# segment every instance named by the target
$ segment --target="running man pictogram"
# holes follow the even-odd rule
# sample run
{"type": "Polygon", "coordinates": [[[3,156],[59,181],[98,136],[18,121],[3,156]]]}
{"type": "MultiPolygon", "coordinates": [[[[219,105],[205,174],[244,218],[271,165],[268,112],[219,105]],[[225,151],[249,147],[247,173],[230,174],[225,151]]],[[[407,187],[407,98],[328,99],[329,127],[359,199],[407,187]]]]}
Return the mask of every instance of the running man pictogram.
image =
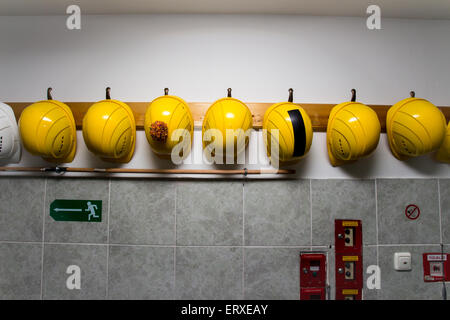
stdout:
{"type": "Polygon", "coordinates": [[[94,218],[98,218],[100,217],[95,214],[96,213],[95,211],[97,208],[98,210],[97,205],[93,204],[89,201],[87,203],[88,208],[84,210],[86,211],[90,211],[89,216],[88,214],[88,219],[90,222],[92,216],[94,218]]]}

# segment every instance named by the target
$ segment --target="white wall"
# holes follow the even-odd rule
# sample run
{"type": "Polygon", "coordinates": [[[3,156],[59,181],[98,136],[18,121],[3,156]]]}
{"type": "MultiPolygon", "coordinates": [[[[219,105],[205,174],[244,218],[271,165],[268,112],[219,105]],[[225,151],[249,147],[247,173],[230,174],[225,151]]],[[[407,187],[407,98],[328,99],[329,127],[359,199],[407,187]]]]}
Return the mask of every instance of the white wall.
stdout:
{"type": "MultiPolygon", "coordinates": [[[[82,16],[82,30],[66,30],[65,16],[39,17],[0,17],[0,101],[35,101],[45,98],[45,89],[52,85],[54,98],[63,101],[95,101],[103,99],[105,86],[111,86],[113,98],[129,101],[149,101],[162,94],[164,86],[188,101],[212,101],[224,96],[228,87],[233,87],[233,97],[250,102],[276,102],[286,100],[288,87],[295,88],[295,102],[324,103],[336,103],[348,100],[351,87],[358,89],[358,100],[370,104],[392,104],[408,96],[410,90],[438,105],[450,105],[450,21],[400,20],[382,20],[382,30],[371,31],[366,28],[365,18],[347,18],[286,16],[200,15],[142,15],[138,16],[82,16]]],[[[307,158],[295,167],[299,177],[317,178],[376,177],[450,177],[449,165],[435,163],[427,156],[405,162],[398,161],[390,154],[384,133],[373,157],[343,168],[331,168],[327,158],[324,133],[315,133],[311,151],[307,158]]],[[[148,168],[171,166],[153,156],[142,132],[138,132],[138,144],[135,156],[128,167],[148,168]]],[[[85,147],[79,133],[80,143],[76,159],[70,166],[107,166],[91,156],[85,147]]],[[[25,153],[22,165],[41,165],[40,160],[25,153]]],[[[196,131],[193,148],[201,152],[201,133],[196,131]]],[[[186,168],[211,168],[203,165],[185,165],[186,168]]],[[[249,150],[252,151],[258,141],[254,138],[249,150]]]]}

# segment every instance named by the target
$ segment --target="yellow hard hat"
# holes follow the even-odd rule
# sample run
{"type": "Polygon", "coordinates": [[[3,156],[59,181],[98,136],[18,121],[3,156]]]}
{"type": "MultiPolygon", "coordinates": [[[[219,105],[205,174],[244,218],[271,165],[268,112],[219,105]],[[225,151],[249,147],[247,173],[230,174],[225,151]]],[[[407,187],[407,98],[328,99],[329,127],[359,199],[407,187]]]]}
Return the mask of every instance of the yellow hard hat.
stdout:
{"type": "Polygon", "coordinates": [[[350,102],[345,102],[337,105],[331,110],[328,121],[327,130],[327,147],[330,163],[334,166],[339,166],[369,155],[375,150],[378,144],[380,135],[381,127],[377,114],[373,109],[356,101],[356,90],[352,88],[352,98],[350,102]]]}
{"type": "Polygon", "coordinates": [[[403,100],[395,104],[387,111],[386,128],[390,148],[395,157],[401,160],[422,155],[437,150],[440,146],[445,138],[446,126],[446,121],[442,112],[435,106],[427,100],[419,98],[415,98],[414,92],[411,92],[411,97],[403,100]]]}
{"type": "MultiPolygon", "coordinates": [[[[170,157],[172,150],[181,140],[190,139],[189,150],[190,151],[193,135],[194,125],[193,118],[188,105],[184,100],[176,96],[168,95],[168,89],[165,87],[165,95],[157,98],[152,101],[146,111],[145,116],[145,133],[148,141],[153,151],[159,156],[166,158],[170,157]],[[185,131],[176,136],[172,136],[176,129],[184,129],[185,131]]],[[[182,158],[187,157],[189,153],[183,153],[182,158]]]]}
{"type": "Polygon", "coordinates": [[[436,160],[440,161],[441,162],[445,162],[450,163],[450,122],[449,122],[447,127],[446,136],[442,144],[436,154],[436,160]]]}
{"type": "Polygon", "coordinates": [[[84,140],[88,149],[92,152],[106,161],[126,163],[130,161],[134,153],[136,138],[136,128],[134,116],[132,111],[128,105],[120,101],[110,99],[110,88],[106,88],[107,93],[106,99],[95,103],[89,108],[83,119],[83,128],[82,128],[84,140]]]}
{"type": "Polygon", "coordinates": [[[282,163],[287,164],[296,162],[307,154],[312,143],[313,131],[311,121],[304,109],[298,105],[293,103],[293,90],[289,88],[289,97],[288,102],[283,102],[272,105],[264,114],[263,125],[264,140],[268,156],[273,160],[271,157],[271,141],[278,142],[278,160],[282,163]],[[271,130],[278,130],[277,133],[271,130]]]}
{"type": "Polygon", "coordinates": [[[69,163],[73,161],[76,150],[76,127],[74,118],[70,108],[66,104],[52,99],[51,94],[51,87],[47,91],[47,100],[37,102],[25,108],[22,113],[19,120],[19,128],[22,141],[25,148],[32,154],[41,156],[46,160],[50,162],[63,163],[69,163]]]}
{"type": "Polygon", "coordinates": [[[234,153],[234,158],[243,152],[248,144],[249,138],[247,130],[252,128],[252,115],[248,107],[241,101],[231,97],[231,89],[228,89],[228,96],[214,102],[207,111],[203,121],[202,132],[203,148],[207,150],[206,155],[216,155],[216,152],[220,150],[222,152],[223,158],[227,157],[226,153],[227,141],[227,129],[232,131],[228,133],[234,133],[233,143],[234,153]],[[215,132],[222,134],[222,139],[215,139],[215,132]],[[214,136],[209,136],[210,133],[214,136]]]}

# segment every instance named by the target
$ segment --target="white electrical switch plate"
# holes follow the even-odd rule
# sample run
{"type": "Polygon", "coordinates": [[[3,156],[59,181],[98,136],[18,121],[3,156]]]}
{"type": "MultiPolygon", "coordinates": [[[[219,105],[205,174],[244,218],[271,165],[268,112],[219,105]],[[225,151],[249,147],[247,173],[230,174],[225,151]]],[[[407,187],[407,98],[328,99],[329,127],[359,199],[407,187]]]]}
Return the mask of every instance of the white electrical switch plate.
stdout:
{"type": "Polygon", "coordinates": [[[394,269],[400,271],[406,271],[411,270],[411,254],[408,252],[396,252],[394,255],[394,269]]]}

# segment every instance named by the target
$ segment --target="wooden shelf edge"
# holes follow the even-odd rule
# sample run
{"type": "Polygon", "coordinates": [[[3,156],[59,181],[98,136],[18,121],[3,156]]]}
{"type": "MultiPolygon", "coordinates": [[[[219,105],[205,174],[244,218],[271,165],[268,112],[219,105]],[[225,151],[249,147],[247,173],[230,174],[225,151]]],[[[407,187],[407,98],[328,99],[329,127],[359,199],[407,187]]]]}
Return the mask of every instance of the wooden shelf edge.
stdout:
{"type": "MultiPolygon", "coordinates": [[[[311,119],[313,130],[317,132],[326,132],[329,113],[336,104],[324,104],[302,103],[301,105],[305,110],[311,119]]],[[[256,129],[261,129],[265,111],[274,103],[246,103],[253,115],[253,127],[256,129]]],[[[88,109],[94,102],[65,102],[72,110],[76,123],[77,129],[81,129],[83,118],[88,109]]],[[[203,118],[211,103],[207,102],[190,102],[189,104],[194,120],[195,128],[201,128],[203,118]]],[[[137,130],[144,130],[144,120],[145,112],[150,102],[126,102],[133,111],[135,117],[137,130]]],[[[380,121],[382,132],[386,132],[386,114],[391,105],[368,105],[376,112],[380,121]]],[[[23,109],[33,103],[27,102],[6,102],[13,108],[17,121],[23,109]]],[[[450,106],[439,106],[440,110],[444,113],[447,123],[450,121],[450,106]]]]}

